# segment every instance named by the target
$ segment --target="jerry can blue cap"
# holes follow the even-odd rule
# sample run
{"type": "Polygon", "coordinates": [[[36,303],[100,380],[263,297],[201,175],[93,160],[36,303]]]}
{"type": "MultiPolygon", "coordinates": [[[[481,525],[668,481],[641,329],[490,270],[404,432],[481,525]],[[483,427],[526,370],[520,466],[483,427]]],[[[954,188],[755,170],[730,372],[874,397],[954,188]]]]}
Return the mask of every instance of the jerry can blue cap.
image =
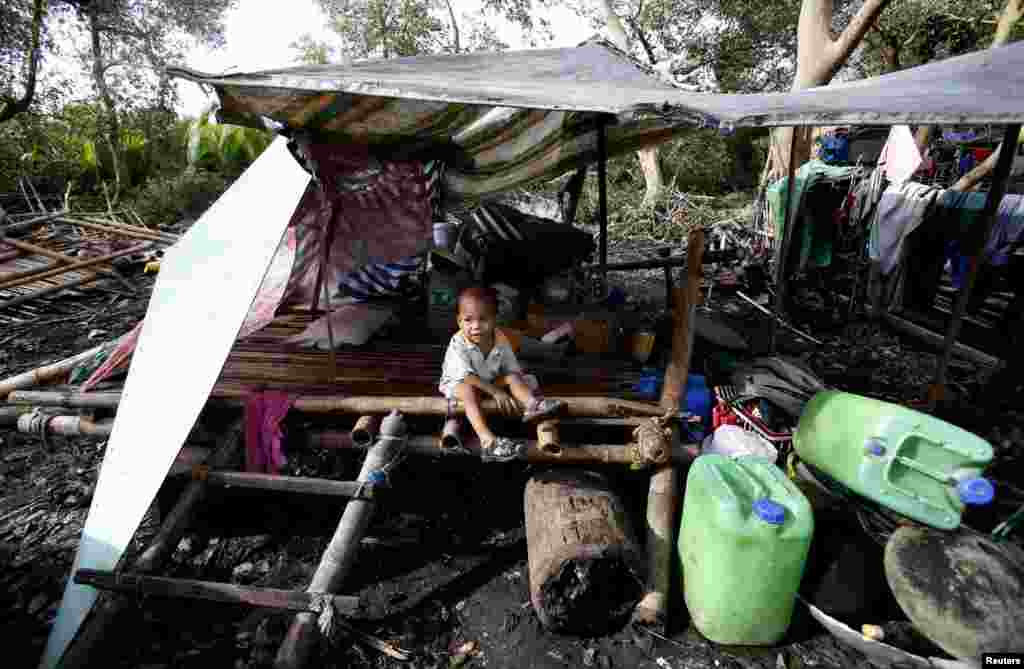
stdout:
{"type": "Polygon", "coordinates": [[[962,502],[969,505],[985,505],[990,503],[994,499],[995,493],[995,489],[991,482],[984,478],[980,477],[961,480],[957,486],[958,493],[962,502]]]}
{"type": "Polygon", "coordinates": [[[760,498],[753,503],[753,509],[755,513],[761,520],[774,525],[782,525],[785,519],[785,507],[778,503],[767,498],[760,498]]]}

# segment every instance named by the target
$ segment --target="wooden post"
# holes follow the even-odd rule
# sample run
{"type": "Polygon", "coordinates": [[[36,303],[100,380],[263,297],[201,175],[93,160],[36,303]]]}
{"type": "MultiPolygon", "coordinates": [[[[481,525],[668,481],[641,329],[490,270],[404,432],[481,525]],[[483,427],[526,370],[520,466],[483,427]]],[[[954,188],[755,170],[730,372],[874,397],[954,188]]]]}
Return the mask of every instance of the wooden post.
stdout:
{"type": "MultiPolygon", "coordinates": [[[[136,594],[197,599],[235,604],[243,604],[260,608],[299,612],[317,612],[319,602],[316,596],[307,592],[266,588],[246,587],[228,583],[149,576],[140,574],[110,572],[82,569],[75,573],[75,583],[90,585],[98,589],[136,594]]],[[[360,612],[360,601],[358,597],[346,596],[329,596],[332,605],[341,615],[352,615],[360,612]]]]}
{"type": "Polygon", "coordinates": [[[996,167],[991,188],[986,199],[982,212],[976,225],[978,229],[967,231],[970,240],[967,251],[970,257],[968,274],[958,296],[944,344],[943,351],[933,384],[928,393],[929,408],[933,409],[938,401],[944,396],[947,370],[969,301],[971,293],[975,285],[984,247],[997,220],[998,209],[1005,193],[1021,129],[1021,124],[1011,124],[1006,126],[1001,152],[996,167]]]}
{"type": "MultiPolygon", "coordinates": [[[[159,531],[141,555],[136,560],[131,570],[139,575],[154,572],[174,550],[188,526],[194,512],[206,495],[209,484],[202,480],[193,480],[184,491],[173,509],[164,520],[159,531]]],[[[98,644],[102,642],[107,631],[125,606],[127,599],[104,594],[99,598],[90,615],[83,624],[77,635],[65,652],[60,665],[61,669],[80,669],[87,666],[98,644]]],[[[229,428],[221,444],[210,460],[210,466],[214,468],[223,467],[232,461],[240,451],[242,432],[242,421],[236,421],[229,428]]]]}
{"type": "MultiPolygon", "coordinates": [[[[788,176],[784,212],[783,229],[781,233],[778,267],[776,273],[776,301],[775,310],[782,318],[785,313],[785,300],[788,278],[786,274],[786,265],[793,236],[790,223],[793,213],[792,200],[795,181],[795,169],[796,161],[794,157],[799,133],[794,129],[791,136],[789,151],[788,176]]],[[[773,321],[771,325],[770,336],[770,351],[773,355],[776,349],[777,329],[777,324],[773,321]]]]}
{"type": "MultiPolygon", "coordinates": [[[[313,593],[335,593],[340,589],[354,561],[358,547],[377,503],[371,500],[354,499],[348,502],[332,539],[321,558],[307,591],[313,593]]],[[[278,652],[275,665],[278,669],[298,669],[306,664],[320,636],[316,615],[309,613],[298,613],[294,619],[278,652]]],[[[381,434],[376,444],[368,450],[358,478],[359,482],[368,482],[383,469],[391,465],[399,455],[404,444],[405,425],[401,413],[393,412],[382,421],[381,434]]]]}
{"type": "Polygon", "coordinates": [[[607,176],[606,172],[607,156],[606,120],[602,115],[597,122],[598,178],[598,199],[600,232],[599,233],[599,257],[602,291],[607,285],[607,245],[608,229],[607,194],[607,176]]]}
{"type": "MultiPolygon", "coordinates": [[[[665,626],[671,581],[675,530],[674,523],[679,500],[679,474],[674,464],[668,464],[654,473],[649,486],[647,512],[647,549],[648,563],[647,592],[634,610],[634,620],[645,624],[665,626]]],[[[678,413],[684,404],[694,332],[693,324],[696,306],[700,298],[704,241],[703,229],[696,228],[689,233],[687,256],[687,280],[685,285],[675,291],[674,324],[670,363],[667,369],[660,403],[665,412],[678,413]]],[[[672,442],[679,441],[674,435],[672,442]]]]}

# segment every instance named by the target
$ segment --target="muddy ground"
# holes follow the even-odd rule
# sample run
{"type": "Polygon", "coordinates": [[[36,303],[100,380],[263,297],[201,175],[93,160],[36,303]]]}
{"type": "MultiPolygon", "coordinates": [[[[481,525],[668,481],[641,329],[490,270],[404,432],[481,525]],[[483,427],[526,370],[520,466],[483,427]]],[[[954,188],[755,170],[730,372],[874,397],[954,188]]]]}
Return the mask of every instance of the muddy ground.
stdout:
{"type": "MultiPolygon", "coordinates": [[[[403,663],[345,635],[325,646],[312,666],[337,667],[645,667],[702,669],[794,667],[846,668],[868,666],[862,655],[838,645],[799,608],[787,640],[777,648],[722,648],[708,642],[692,629],[678,592],[666,639],[620,624],[606,636],[590,639],[550,634],[541,628],[529,600],[522,499],[524,484],[534,470],[524,465],[476,467],[459,460],[408,459],[392,475],[393,493],[383,502],[363,543],[344,592],[363,596],[368,610],[354,627],[412,653],[412,660],[403,663]]],[[[5,667],[35,667],[60,599],[106,444],[100,439],[52,437],[47,441],[9,430],[0,432],[0,608],[4,615],[5,667]]],[[[222,492],[213,495],[163,571],[164,575],[283,588],[305,587],[341,513],[342,505],[317,498],[255,496],[222,492]]],[[[291,616],[203,602],[134,597],[95,667],[269,667],[291,616]]],[[[826,342],[821,347],[784,335],[784,350],[804,357],[828,383],[856,392],[894,399],[918,398],[936,363],[934,354],[873,324],[833,322],[810,308],[798,324],[826,342]]],[[[65,356],[128,331],[145,312],[145,300],[92,292],[58,301],[53,322],[36,327],[27,324],[0,336],[0,376],[7,376],[65,356]]],[[[1017,413],[964,404],[978,394],[985,378],[967,364],[952,369],[960,403],[948,407],[948,418],[993,440],[1015,470],[1023,422],[1017,413]]],[[[287,473],[354,480],[360,460],[351,454],[290,448],[287,473]]],[[[846,620],[853,624],[901,619],[883,581],[867,570],[859,583],[852,575],[846,584],[848,598],[869,591],[877,597],[870,620],[846,620]]],[[[755,349],[764,346],[765,321],[750,308],[724,294],[711,307],[748,336],[755,349]]],[[[626,306],[640,313],[658,307],[664,293],[659,271],[628,278],[618,275],[612,280],[641,300],[626,306]]],[[[135,549],[146,542],[186,481],[170,479],[137,535],[135,549]]],[[[618,471],[612,473],[637,514],[646,496],[645,476],[618,471]]],[[[612,259],[628,260],[651,255],[656,245],[636,242],[612,247],[612,259]]],[[[865,539],[856,553],[868,562],[880,560],[881,548],[865,539]]],[[[697,348],[694,365],[708,371],[709,350],[697,348]]],[[[226,424],[230,416],[209,416],[212,425],[226,424]]],[[[153,280],[137,274],[142,285],[153,280]]]]}

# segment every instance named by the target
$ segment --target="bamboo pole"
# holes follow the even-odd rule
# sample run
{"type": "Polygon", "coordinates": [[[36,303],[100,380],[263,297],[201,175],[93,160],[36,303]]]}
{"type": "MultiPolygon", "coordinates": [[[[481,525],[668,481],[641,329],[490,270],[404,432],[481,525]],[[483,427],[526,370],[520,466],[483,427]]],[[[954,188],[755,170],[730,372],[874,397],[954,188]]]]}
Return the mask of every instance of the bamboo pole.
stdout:
{"type": "Polygon", "coordinates": [[[80,416],[63,415],[51,416],[38,416],[31,412],[26,411],[17,418],[17,428],[19,432],[30,434],[40,434],[44,432],[58,435],[71,436],[108,437],[111,433],[114,420],[102,421],[97,423],[87,418],[80,416]]]}
{"type": "Polygon", "coordinates": [[[451,417],[445,420],[440,439],[440,443],[443,448],[450,449],[459,449],[463,448],[463,440],[461,435],[462,427],[462,420],[458,417],[451,417]]]}
{"type": "MultiPolygon", "coordinates": [[[[74,391],[47,391],[15,390],[8,395],[7,399],[9,403],[25,404],[41,406],[54,406],[68,408],[117,409],[122,394],[118,391],[81,393],[74,391]]],[[[60,371],[60,373],[68,373],[77,364],[88,359],[99,351],[100,347],[88,350],[89,355],[80,354],[81,358],[60,371]]],[[[26,382],[25,388],[40,383],[60,375],[56,373],[48,378],[35,380],[31,383],[26,382]]],[[[0,395],[3,394],[5,386],[0,383],[0,395]]],[[[10,381],[15,381],[20,377],[13,377],[10,381]]],[[[27,372],[23,376],[30,375],[34,372],[27,372]]],[[[64,363],[54,363],[59,365],[64,363]]]]}
{"type": "MultiPolygon", "coordinates": [[[[206,481],[197,479],[190,482],[171,511],[164,520],[157,534],[134,563],[132,571],[137,574],[148,574],[158,569],[173,552],[189,524],[195,510],[205,498],[210,485],[206,481]]],[[[88,666],[90,658],[119,614],[130,600],[126,598],[105,593],[100,596],[90,616],[83,624],[76,637],[67,648],[59,666],[63,669],[81,669],[88,666]]],[[[243,424],[239,419],[228,428],[220,445],[211,457],[209,463],[211,468],[224,467],[237,457],[242,444],[243,424]]]]}
{"type": "Polygon", "coordinates": [[[306,477],[284,476],[249,472],[209,471],[201,470],[199,476],[212,484],[227,488],[231,487],[271,491],[366,499],[372,498],[377,490],[375,485],[361,482],[343,481],[306,477]]]}
{"type": "MultiPolygon", "coordinates": [[[[292,408],[303,413],[354,415],[383,414],[393,410],[409,415],[430,416],[446,416],[448,412],[448,400],[442,397],[336,396],[298,396],[292,408]]],[[[596,397],[560,397],[567,407],[565,414],[572,417],[600,418],[660,417],[666,412],[652,403],[596,397]]],[[[120,400],[120,391],[82,393],[67,391],[36,391],[20,390],[9,397],[7,401],[44,406],[61,406],[71,408],[116,408],[120,400]]],[[[240,407],[245,403],[241,398],[231,397],[212,401],[221,406],[240,407]]],[[[484,412],[494,415],[502,415],[496,404],[491,400],[483,402],[484,412]]],[[[453,402],[452,411],[454,415],[464,415],[462,404],[453,402]]],[[[6,382],[0,382],[0,398],[4,395],[6,382]]]]}
{"type": "Polygon", "coordinates": [[[6,272],[0,273],[0,281],[12,281],[35,274],[50,270],[56,267],[59,263],[49,263],[37,266],[27,269],[11,272],[6,272]]]}
{"type": "MultiPolygon", "coordinates": [[[[106,344],[102,344],[60,361],[0,380],[0,400],[8,397],[12,392],[49,382],[70,372],[74,367],[96,355],[106,344]]],[[[73,406],[69,404],[53,404],[46,402],[41,402],[37,404],[56,406],[73,406]]]]}
{"type": "MultiPolygon", "coordinates": [[[[354,499],[348,502],[334,534],[319,563],[307,591],[313,593],[335,593],[341,588],[356,557],[356,553],[376,506],[375,500],[354,499]]],[[[305,665],[320,637],[316,616],[310,613],[299,613],[295,617],[278,652],[275,662],[276,669],[297,669],[305,665]]],[[[382,421],[380,437],[374,446],[369,448],[358,478],[359,482],[367,482],[380,471],[392,465],[401,452],[405,430],[404,420],[399,412],[392,412],[382,421]]]]}
{"type": "MultiPolygon", "coordinates": [[[[323,602],[320,597],[306,592],[266,588],[247,587],[217,582],[149,576],[138,574],[110,572],[86,569],[82,569],[75,573],[75,582],[104,590],[167,597],[199,599],[236,604],[243,604],[260,608],[299,612],[319,612],[323,602]]],[[[354,596],[328,596],[328,598],[335,611],[343,615],[352,615],[360,612],[360,599],[354,596]]]]}
{"type": "MultiPolygon", "coordinates": [[[[945,341],[943,336],[919,325],[891,313],[885,313],[884,317],[887,323],[895,329],[913,337],[917,338],[933,348],[941,350],[945,341]]],[[[996,367],[1000,365],[1000,359],[962,343],[956,342],[952,350],[953,354],[970,361],[991,367],[996,367]]]]}
{"type": "Polygon", "coordinates": [[[0,263],[9,261],[17,258],[23,255],[21,250],[15,249],[10,251],[0,252],[0,263]]]}
{"type": "MultiPolygon", "coordinates": [[[[525,457],[525,462],[542,464],[585,465],[601,464],[645,467],[670,462],[680,464],[689,462],[692,458],[682,445],[668,445],[656,460],[651,451],[645,451],[638,443],[620,444],[594,444],[580,445],[560,444],[561,452],[557,455],[542,451],[535,440],[527,440],[528,451],[525,457]]],[[[412,435],[406,440],[406,453],[434,457],[478,457],[481,451],[478,440],[475,436],[470,436],[462,442],[465,452],[447,449],[441,446],[439,437],[431,435],[412,435]]],[[[366,450],[353,442],[349,433],[341,431],[318,430],[308,432],[302,437],[304,446],[312,448],[330,448],[366,450]]]]}
{"type": "Polygon", "coordinates": [[[87,268],[127,255],[140,252],[149,246],[149,243],[143,243],[138,245],[113,253],[77,262],[41,273],[29,278],[25,278],[13,281],[0,282],[0,290],[7,289],[65,273],[79,270],[87,268]]]}
{"type": "Polygon", "coordinates": [[[1002,147],[1003,154],[999,158],[996,166],[992,184],[975,228],[968,233],[972,237],[966,246],[966,253],[969,258],[969,268],[966,280],[959,292],[933,383],[929,389],[929,408],[934,409],[936,403],[944,398],[947,372],[949,364],[976,281],[981,263],[983,250],[997,221],[997,213],[1005,192],[1022,127],[1019,123],[1006,125],[1002,147]]]}
{"type": "Polygon", "coordinates": [[[85,221],[108,226],[115,229],[124,230],[154,235],[168,238],[175,241],[177,240],[178,236],[172,233],[167,233],[159,230],[124,222],[119,219],[101,218],[90,215],[76,214],[74,219],[84,219],[85,221]]]}
{"type": "MultiPolygon", "coordinates": [[[[636,622],[665,627],[671,583],[675,515],[679,502],[679,474],[674,464],[668,464],[654,473],[650,481],[646,514],[647,536],[646,541],[648,561],[647,592],[635,608],[633,617],[636,622]]],[[[686,284],[676,291],[673,335],[670,362],[666,371],[660,406],[667,412],[677,413],[683,405],[690,365],[694,333],[693,322],[700,293],[704,239],[703,230],[698,228],[691,231],[688,238],[686,284]]]]}
{"type": "MultiPolygon", "coordinates": [[[[31,243],[8,239],[2,240],[18,249],[18,250],[46,257],[61,263],[72,264],[78,262],[79,259],[31,243]]],[[[131,291],[135,292],[134,286],[131,284],[113,268],[99,268],[94,271],[110,276],[116,279],[131,291]]]]}
{"type": "Polygon", "coordinates": [[[9,223],[0,230],[0,235],[22,234],[27,231],[33,228],[66,215],[69,211],[65,210],[54,212],[16,223],[9,223]]]}

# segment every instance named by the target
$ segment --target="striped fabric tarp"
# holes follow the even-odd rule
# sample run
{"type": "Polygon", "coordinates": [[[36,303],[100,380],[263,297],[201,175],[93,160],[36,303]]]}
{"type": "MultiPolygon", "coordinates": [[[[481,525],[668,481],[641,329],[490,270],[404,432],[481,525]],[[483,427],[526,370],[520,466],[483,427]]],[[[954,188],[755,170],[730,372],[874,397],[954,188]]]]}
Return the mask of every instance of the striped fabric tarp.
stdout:
{"type": "Polygon", "coordinates": [[[359,301],[365,301],[383,298],[394,298],[406,296],[414,285],[411,280],[423,265],[424,255],[417,255],[392,263],[372,264],[354,272],[347,273],[341,277],[339,284],[349,296],[359,301]]]}

